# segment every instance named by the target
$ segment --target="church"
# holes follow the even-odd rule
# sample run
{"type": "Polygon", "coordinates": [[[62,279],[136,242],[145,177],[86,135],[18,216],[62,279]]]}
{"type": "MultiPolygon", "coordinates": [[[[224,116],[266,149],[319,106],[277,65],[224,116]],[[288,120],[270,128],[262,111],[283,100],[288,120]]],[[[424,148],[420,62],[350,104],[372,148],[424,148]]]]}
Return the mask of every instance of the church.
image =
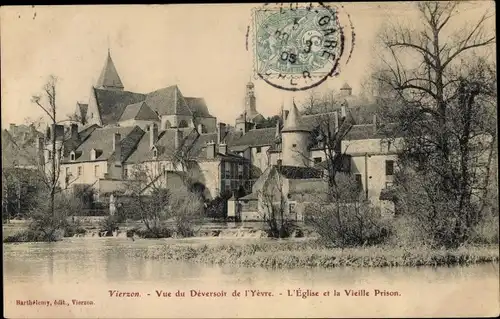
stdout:
{"type": "Polygon", "coordinates": [[[81,103],[77,102],[76,113],[85,125],[95,124],[102,127],[111,125],[124,126],[132,126],[136,125],[142,128],[154,123],[158,125],[160,129],[167,129],[173,127],[184,128],[197,126],[201,133],[216,132],[216,118],[210,114],[204,98],[195,97],[184,97],[177,85],[168,86],[145,94],[126,91],[112,59],[109,49],[104,66],[97,82],[90,90],[88,103],[81,103]]]}
{"type": "Polygon", "coordinates": [[[61,168],[60,188],[71,190],[80,187],[91,187],[99,200],[106,200],[110,194],[125,192],[138,173],[148,171],[144,191],[148,190],[149,184],[158,182],[168,188],[180,189],[183,176],[189,175],[189,187],[195,186],[202,191],[206,200],[234,195],[230,201],[228,215],[241,220],[262,220],[265,215],[262,193],[273,194],[269,189],[271,182],[278,180],[286,198],[287,212],[297,220],[304,220],[303,211],[297,209],[310,193],[320,192],[326,188],[325,170],[326,152],[320,126],[325,124],[334,130],[339,130],[345,122],[353,126],[342,142],[341,148],[334,151],[344,153],[342,167],[343,172],[355,175],[368,200],[376,205],[387,206],[387,201],[380,196],[392,181],[395,152],[395,145],[386,145],[377,129],[376,117],[370,122],[356,123],[355,110],[362,107],[352,95],[352,89],[346,84],[340,90],[339,104],[326,111],[307,115],[300,112],[292,98],[283,109],[276,127],[257,128],[264,118],[257,109],[255,90],[253,82],[247,82],[242,114],[236,118],[234,129],[224,123],[218,123],[202,97],[185,97],[176,84],[147,93],[126,91],[109,51],[97,83],[91,87],[88,102],[76,104],[77,117],[81,119],[80,124],[71,124],[69,128],[58,125],[48,128],[44,141],[44,153],[46,158],[53,156],[48,142],[55,133],[61,168]],[[178,167],[175,157],[183,153],[188,167],[178,167]]]}

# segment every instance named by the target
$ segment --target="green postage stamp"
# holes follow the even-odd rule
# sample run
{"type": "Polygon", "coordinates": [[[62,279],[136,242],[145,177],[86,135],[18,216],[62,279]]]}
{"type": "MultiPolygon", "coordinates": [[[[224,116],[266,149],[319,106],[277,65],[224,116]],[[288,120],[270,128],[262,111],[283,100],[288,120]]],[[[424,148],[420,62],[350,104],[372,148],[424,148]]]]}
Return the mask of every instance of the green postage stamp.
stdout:
{"type": "Polygon", "coordinates": [[[254,71],[256,76],[276,87],[287,90],[303,90],[320,84],[328,77],[336,75],[347,49],[352,50],[352,44],[346,47],[346,31],[351,31],[346,29],[339,18],[342,10],[322,4],[304,3],[289,3],[273,6],[268,4],[254,10],[252,22],[253,36],[254,71]]]}

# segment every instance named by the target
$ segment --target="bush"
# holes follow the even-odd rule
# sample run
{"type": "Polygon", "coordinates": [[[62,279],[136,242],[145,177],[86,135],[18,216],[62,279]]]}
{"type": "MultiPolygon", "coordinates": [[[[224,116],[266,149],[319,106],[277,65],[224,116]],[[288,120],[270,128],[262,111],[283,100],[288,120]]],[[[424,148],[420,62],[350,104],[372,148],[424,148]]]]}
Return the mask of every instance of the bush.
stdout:
{"type": "Polygon", "coordinates": [[[113,236],[113,232],[119,229],[117,219],[115,216],[108,216],[99,222],[99,234],[104,234],[105,237],[113,236]]]}
{"type": "Polygon", "coordinates": [[[315,204],[309,205],[306,210],[306,223],[311,225],[326,245],[332,245],[336,247],[349,247],[365,245],[376,245],[385,242],[390,236],[392,232],[392,228],[390,222],[382,217],[379,210],[375,208],[368,202],[355,202],[353,203],[335,203],[327,205],[315,204]]]}
{"type": "Polygon", "coordinates": [[[85,229],[81,226],[79,222],[75,222],[69,223],[68,221],[63,227],[64,234],[62,235],[65,237],[73,237],[76,235],[82,235],[86,234],[86,229],[85,229]]]}
{"type": "Polygon", "coordinates": [[[28,228],[10,236],[7,236],[3,241],[4,243],[27,242],[50,242],[59,240],[60,236],[59,232],[44,233],[40,230],[36,230],[28,228]]]}
{"type": "Polygon", "coordinates": [[[479,224],[473,229],[470,240],[471,243],[482,244],[499,244],[499,216],[494,214],[490,213],[483,217],[483,218],[479,224]]]}
{"type": "Polygon", "coordinates": [[[172,237],[173,233],[171,229],[170,228],[163,226],[159,226],[161,227],[154,227],[150,229],[144,228],[136,228],[128,230],[126,234],[128,238],[129,237],[133,237],[135,235],[136,235],[141,238],[150,239],[168,238],[172,237]]]}

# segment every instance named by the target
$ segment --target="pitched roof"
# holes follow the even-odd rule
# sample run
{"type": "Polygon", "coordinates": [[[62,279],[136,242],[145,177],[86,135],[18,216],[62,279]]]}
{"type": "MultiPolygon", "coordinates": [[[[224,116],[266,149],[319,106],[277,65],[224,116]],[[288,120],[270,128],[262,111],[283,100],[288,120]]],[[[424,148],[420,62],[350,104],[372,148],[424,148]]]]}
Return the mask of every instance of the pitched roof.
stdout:
{"type": "Polygon", "coordinates": [[[275,139],[275,135],[276,129],[273,127],[269,128],[255,129],[249,131],[243,135],[239,138],[235,139],[229,143],[229,148],[232,150],[243,150],[249,147],[264,146],[269,146],[273,144],[275,139]]]}
{"type": "Polygon", "coordinates": [[[286,166],[275,166],[276,170],[283,176],[288,179],[305,179],[320,178],[324,175],[322,171],[315,168],[309,167],[286,166]]]}
{"type": "MultiPolygon", "coordinates": [[[[118,132],[121,136],[121,162],[128,158],[144,133],[138,126],[135,127],[113,127],[97,128],[76,148],[75,153],[82,154],[72,162],[80,162],[91,161],[90,154],[91,150],[95,149],[103,151],[96,160],[102,161],[113,158],[114,153],[113,144],[114,134],[118,132]]],[[[66,156],[63,162],[69,162],[69,156],[66,156]]]]}
{"type": "Polygon", "coordinates": [[[350,140],[373,139],[382,139],[387,136],[396,137],[400,137],[404,134],[398,130],[396,125],[392,124],[388,124],[382,127],[375,129],[374,124],[360,124],[358,125],[353,125],[350,131],[345,135],[345,140],[350,140]]]}
{"type": "Polygon", "coordinates": [[[108,88],[123,89],[124,87],[120,78],[113,62],[109,50],[108,53],[105,64],[102,70],[99,78],[97,82],[96,87],[101,88],[108,88]]]}
{"type": "Polygon", "coordinates": [[[210,113],[207,106],[205,101],[203,98],[189,97],[185,97],[185,101],[186,101],[190,110],[198,116],[201,117],[215,117],[210,114],[210,113]]]}
{"type": "Polygon", "coordinates": [[[164,88],[148,93],[145,98],[146,103],[155,111],[160,115],[184,115],[191,116],[192,114],[185,99],[176,84],[168,87],[164,88]]]}
{"type": "MultiPolygon", "coordinates": [[[[217,137],[217,133],[197,134],[193,128],[180,129],[183,138],[180,145],[180,150],[183,151],[187,159],[194,160],[207,160],[206,144],[211,141],[216,141],[217,137]]],[[[158,152],[157,157],[158,160],[172,160],[177,150],[175,147],[175,134],[176,129],[168,129],[159,133],[158,139],[155,144],[158,152]]],[[[139,163],[153,159],[153,151],[150,146],[149,133],[145,133],[137,144],[131,155],[125,162],[131,164],[139,163]]],[[[229,152],[226,155],[218,153],[218,148],[216,148],[216,158],[233,158],[244,159],[236,154],[229,152]]]]}
{"type": "Polygon", "coordinates": [[[124,121],[132,119],[139,120],[159,120],[158,115],[144,102],[138,102],[140,103],[129,104],[124,110],[119,120],[120,121],[124,121]]]}
{"type": "Polygon", "coordinates": [[[128,105],[140,102],[145,99],[145,95],[128,91],[110,90],[95,88],[93,88],[102,123],[104,125],[112,124],[117,122],[125,109],[128,105]]]}

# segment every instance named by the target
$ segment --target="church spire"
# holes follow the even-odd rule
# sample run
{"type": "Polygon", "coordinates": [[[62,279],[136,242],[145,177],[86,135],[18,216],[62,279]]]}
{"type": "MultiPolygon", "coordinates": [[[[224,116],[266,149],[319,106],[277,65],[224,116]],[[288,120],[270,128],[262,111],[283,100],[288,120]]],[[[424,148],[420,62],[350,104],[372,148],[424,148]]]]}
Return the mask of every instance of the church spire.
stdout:
{"type": "Polygon", "coordinates": [[[123,90],[124,87],[115,67],[113,60],[112,61],[109,45],[108,48],[108,53],[106,61],[104,67],[101,72],[100,76],[96,85],[96,88],[114,90],[123,90]]]}

